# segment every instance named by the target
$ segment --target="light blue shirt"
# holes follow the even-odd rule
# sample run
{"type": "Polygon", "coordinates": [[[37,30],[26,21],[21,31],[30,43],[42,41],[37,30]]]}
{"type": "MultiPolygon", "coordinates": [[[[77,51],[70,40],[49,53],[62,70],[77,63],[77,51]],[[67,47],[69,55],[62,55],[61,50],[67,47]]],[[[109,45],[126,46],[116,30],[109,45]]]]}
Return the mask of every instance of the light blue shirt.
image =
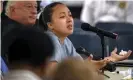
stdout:
{"type": "Polygon", "coordinates": [[[69,57],[74,57],[79,58],[83,60],[81,56],[77,53],[71,41],[66,37],[63,44],[60,43],[59,39],[55,34],[50,31],[48,31],[48,33],[52,38],[53,41],[55,45],[55,50],[54,54],[51,59],[50,61],[53,61],[60,62],[65,59],[69,57]]]}
{"type": "Polygon", "coordinates": [[[8,72],[8,68],[1,56],[0,55],[1,67],[0,67],[2,74],[6,75],[5,74],[8,72]]]}

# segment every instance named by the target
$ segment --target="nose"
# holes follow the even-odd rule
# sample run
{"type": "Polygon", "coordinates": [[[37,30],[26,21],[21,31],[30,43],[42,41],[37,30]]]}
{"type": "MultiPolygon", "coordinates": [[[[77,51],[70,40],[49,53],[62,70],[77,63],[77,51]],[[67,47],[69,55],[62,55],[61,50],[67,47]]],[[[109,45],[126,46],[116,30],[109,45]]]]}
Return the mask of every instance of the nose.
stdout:
{"type": "Polygon", "coordinates": [[[37,8],[33,8],[31,11],[32,14],[37,15],[37,8]]]}
{"type": "Polygon", "coordinates": [[[73,18],[69,16],[68,15],[67,20],[68,23],[73,21],[73,18]]]}

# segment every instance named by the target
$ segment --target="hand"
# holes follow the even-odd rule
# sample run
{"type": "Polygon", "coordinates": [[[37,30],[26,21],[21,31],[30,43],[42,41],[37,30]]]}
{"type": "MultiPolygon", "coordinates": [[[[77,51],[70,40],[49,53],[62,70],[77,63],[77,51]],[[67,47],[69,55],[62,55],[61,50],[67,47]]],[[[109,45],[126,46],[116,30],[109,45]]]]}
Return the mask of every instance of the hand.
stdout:
{"type": "Polygon", "coordinates": [[[126,53],[128,54],[122,55],[118,55],[117,52],[117,48],[116,48],[111,52],[111,56],[104,58],[104,60],[116,62],[117,61],[125,60],[126,59],[131,55],[132,51],[130,50],[126,53]]]}
{"type": "Polygon", "coordinates": [[[105,60],[101,60],[97,61],[95,60],[91,60],[91,63],[95,66],[96,70],[102,69],[105,65],[106,67],[107,61],[105,60]]]}

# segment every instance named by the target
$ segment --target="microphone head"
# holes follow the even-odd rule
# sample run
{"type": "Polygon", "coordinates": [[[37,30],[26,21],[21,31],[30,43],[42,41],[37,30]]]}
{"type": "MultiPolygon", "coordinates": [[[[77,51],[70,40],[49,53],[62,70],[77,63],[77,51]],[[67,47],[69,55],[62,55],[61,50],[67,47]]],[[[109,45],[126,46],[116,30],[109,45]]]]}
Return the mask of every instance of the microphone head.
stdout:
{"type": "Polygon", "coordinates": [[[89,28],[92,27],[90,24],[86,23],[82,23],[81,26],[82,29],[86,31],[90,31],[89,28]]]}
{"type": "Polygon", "coordinates": [[[80,55],[81,54],[86,51],[83,47],[80,47],[76,49],[76,53],[77,51],[80,55]]]}
{"type": "Polygon", "coordinates": [[[87,23],[82,23],[81,26],[81,28],[85,31],[97,32],[99,29],[96,27],[94,27],[87,23]]]}
{"type": "Polygon", "coordinates": [[[91,52],[90,54],[85,48],[81,47],[80,47],[76,49],[76,52],[80,54],[84,54],[85,55],[90,56],[91,52]]]}
{"type": "Polygon", "coordinates": [[[118,34],[114,33],[113,34],[115,35],[114,38],[115,39],[117,40],[118,38],[118,34]]]}
{"type": "Polygon", "coordinates": [[[92,27],[90,24],[86,23],[82,23],[81,28],[85,31],[89,31],[99,34],[97,35],[101,35],[109,37],[115,39],[117,39],[118,35],[115,33],[110,32],[100,29],[96,27],[92,27]]]}

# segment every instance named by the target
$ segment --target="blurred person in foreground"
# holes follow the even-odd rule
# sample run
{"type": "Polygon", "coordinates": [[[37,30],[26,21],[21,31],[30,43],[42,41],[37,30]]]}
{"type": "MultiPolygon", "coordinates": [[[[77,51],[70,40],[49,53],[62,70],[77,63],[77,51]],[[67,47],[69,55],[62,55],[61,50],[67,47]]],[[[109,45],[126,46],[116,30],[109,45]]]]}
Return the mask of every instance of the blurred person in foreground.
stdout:
{"type": "Polygon", "coordinates": [[[64,60],[60,63],[59,63],[57,68],[54,73],[53,80],[104,80],[104,77],[96,72],[94,67],[95,66],[90,63],[85,62],[79,59],[74,58],[70,58],[65,60],[64,60]]]}
{"type": "MultiPolygon", "coordinates": [[[[72,34],[73,32],[74,27],[72,26],[74,25],[73,18],[71,12],[65,4],[59,2],[55,2],[53,3],[52,3],[46,6],[43,11],[40,18],[40,21],[42,21],[44,25],[44,27],[47,33],[51,36],[56,47],[55,48],[54,56],[52,56],[51,60],[50,60],[48,69],[47,70],[47,75],[52,75],[52,73],[55,69],[55,68],[58,64],[59,63],[63,60],[69,57],[76,57],[82,60],[83,60],[81,56],[77,53],[72,43],[67,37],[68,36],[72,34]]],[[[112,52],[111,56],[108,57],[103,60],[96,61],[94,60],[86,60],[91,62],[95,65],[96,69],[100,69],[104,67],[106,64],[107,63],[111,61],[115,61],[114,62],[126,59],[129,57],[132,51],[129,50],[126,55],[124,55],[122,56],[117,54],[117,49],[114,49],[112,52]]]]}
{"type": "Polygon", "coordinates": [[[97,25],[96,24],[96,23],[101,22],[123,22],[132,23],[133,25],[133,12],[132,14],[133,8],[133,1],[129,0],[120,0],[122,1],[116,0],[112,0],[114,1],[108,0],[97,0],[99,1],[93,0],[85,0],[84,3],[83,8],[81,12],[81,21],[88,23],[93,26],[97,25]]]}
{"type": "Polygon", "coordinates": [[[53,43],[51,39],[48,35],[38,31],[32,29],[22,28],[20,29],[14,29],[6,35],[3,38],[4,41],[2,42],[8,44],[8,47],[6,47],[9,53],[8,52],[9,67],[10,69],[8,73],[4,76],[4,80],[42,80],[43,77],[44,79],[45,68],[47,64],[47,62],[51,56],[52,56],[54,51],[54,47],[53,43]]]}

